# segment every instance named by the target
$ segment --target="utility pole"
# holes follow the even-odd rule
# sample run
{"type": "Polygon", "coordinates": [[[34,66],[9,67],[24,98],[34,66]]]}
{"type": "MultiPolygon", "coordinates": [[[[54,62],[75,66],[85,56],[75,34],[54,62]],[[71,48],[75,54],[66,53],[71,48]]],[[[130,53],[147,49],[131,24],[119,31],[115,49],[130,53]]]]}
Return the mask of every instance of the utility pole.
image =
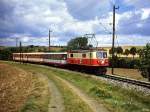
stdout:
{"type": "Polygon", "coordinates": [[[113,27],[112,40],[112,71],[111,71],[113,75],[114,73],[114,49],[115,35],[115,13],[116,9],[119,9],[119,7],[115,8],[117,7],[114,5],[113,6],[113,27]]]}
{"type": "Polygon", "coordinates": [[[49,52],[51,50],[50,47],[50,42],[51,32],[52,32],[49,28],[49,52]]]}

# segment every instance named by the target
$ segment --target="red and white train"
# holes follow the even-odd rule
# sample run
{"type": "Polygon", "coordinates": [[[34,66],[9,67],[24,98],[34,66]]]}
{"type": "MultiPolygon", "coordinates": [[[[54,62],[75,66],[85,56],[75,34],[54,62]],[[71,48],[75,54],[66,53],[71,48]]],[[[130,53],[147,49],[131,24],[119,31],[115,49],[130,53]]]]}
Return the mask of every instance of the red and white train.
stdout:
{"type": "Polygon", "coordinates": [[[13,53],[13,60],[16,61],[30,62],[34,62],[46,64],[46,63],[51,65],[58,66],[63,66],[67,67],[71,69],[79,69],[83,71],[87,71],[91,73],[101,74],[105,74],[106,72],[106,67],[109,66],[108,58],[107,56],[107,52],[103,50],[76,50],[78,51],[61,52],[51,52],[47,53],[43,52],[31,53],[13,53]]]}

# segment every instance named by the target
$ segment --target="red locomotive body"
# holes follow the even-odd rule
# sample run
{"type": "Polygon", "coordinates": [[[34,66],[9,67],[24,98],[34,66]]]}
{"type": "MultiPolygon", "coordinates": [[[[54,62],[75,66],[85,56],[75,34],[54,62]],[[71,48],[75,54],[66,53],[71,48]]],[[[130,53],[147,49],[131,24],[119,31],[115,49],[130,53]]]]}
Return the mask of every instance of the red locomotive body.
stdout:
{"type": "Polygon", "coordinates": [[[106,74],[106,67],[109,66],[109,60],[108,62],[107,52],[103,50],[82,50],[80,51],[72,51],[68,52],[67,60],[67,64],[71,65],[76,68],[77,67],[79,69],[83,69],[85,71],[89,71],[90,73],[101,74],[106,74]]]}
{"type": "Polygon", "coordinates": [[[107,55],[107,52],[105,51],[101,51],[103,50],[99,51],[95,50],[96,51],[83,50],[85,51],[74,51],[68,52],[67,61],[68,64],[74,64],[88,66],[98,66],[96,67],[102,66],[104,67],[109,66],[107,55]]]}

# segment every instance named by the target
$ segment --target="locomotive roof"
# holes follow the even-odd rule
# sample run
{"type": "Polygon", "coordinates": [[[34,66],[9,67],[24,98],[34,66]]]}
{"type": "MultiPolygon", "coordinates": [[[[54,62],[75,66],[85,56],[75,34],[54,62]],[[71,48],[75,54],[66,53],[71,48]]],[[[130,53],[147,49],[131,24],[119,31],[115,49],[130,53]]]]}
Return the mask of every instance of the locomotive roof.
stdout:
{"type": "Polygon", "coordinates": [[[71,53],[79,53],[90,52],[103,51],[107,51],[105,50],[72,50],[68,52],[71,53]]]}

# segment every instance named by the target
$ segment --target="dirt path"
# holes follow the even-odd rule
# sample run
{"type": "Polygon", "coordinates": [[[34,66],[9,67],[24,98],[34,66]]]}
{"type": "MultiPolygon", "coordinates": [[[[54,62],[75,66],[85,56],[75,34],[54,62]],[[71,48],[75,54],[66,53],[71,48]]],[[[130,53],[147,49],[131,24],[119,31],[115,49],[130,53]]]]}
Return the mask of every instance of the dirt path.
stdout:
{"type": "Polygon", "coordinates": [[[62,96],[60,92],[52,80],[51,80],[45,75],[41,75],[44,77],[49,81],[48,84],[51,96],[50,97],[50,102],[48,107],[48,109],[49,107],[48,112],[64,112],[64,107],[63,100],[62,96]]]}
{"type": "Polygon", "coordinates": [[[57,76],[54,77],[56,78],[67,85],[71,90],[72,91],[76,94],[88,105],[89,105],[89,106],[93,111],[94,112],[107,112],[109,111],[105,108],[104,107],[103,105],[98,103],[97,101],[92,98],[88,98],[90,97],[85,94],[80,90],[76,87],[67,81],[57,76]]]}

